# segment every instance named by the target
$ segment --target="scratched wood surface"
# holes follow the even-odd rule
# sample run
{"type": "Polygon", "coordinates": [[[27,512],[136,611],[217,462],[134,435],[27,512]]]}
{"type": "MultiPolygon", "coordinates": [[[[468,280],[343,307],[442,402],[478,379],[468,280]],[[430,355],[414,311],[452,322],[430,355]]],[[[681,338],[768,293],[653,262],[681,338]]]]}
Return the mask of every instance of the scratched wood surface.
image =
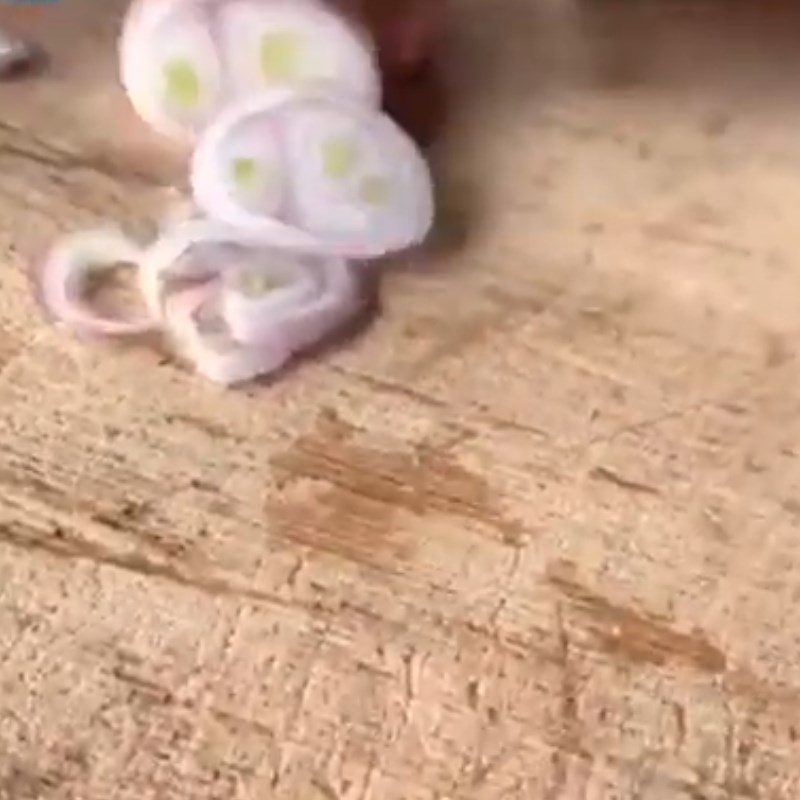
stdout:
{"type": "Polygon", "coordinates": [[[733,800],[800,797],[800,387],[798,383],[800,164],[797,16],[776,4],[587,3],[583,9],[532,0],[457,0],[451,55],[454,106],[449,137],[436,156],[443,192],[441,234],[428,256],[393,268],[381,285],[382,311],[360,335],[303,364],[274,386],[222,393],[152,350],[81,345],[43,323],[26,283],[27,266],[58,234],[110,219],[145,232],[184,174],[181,159],[136,123],[115,82],[113,46],[122,2],[68,1],[0,13],[50,48],[50,70],[38,80],[0,87],[0,798],[202,800],[236,798],[324,800],[566,799],[733,800]]]}

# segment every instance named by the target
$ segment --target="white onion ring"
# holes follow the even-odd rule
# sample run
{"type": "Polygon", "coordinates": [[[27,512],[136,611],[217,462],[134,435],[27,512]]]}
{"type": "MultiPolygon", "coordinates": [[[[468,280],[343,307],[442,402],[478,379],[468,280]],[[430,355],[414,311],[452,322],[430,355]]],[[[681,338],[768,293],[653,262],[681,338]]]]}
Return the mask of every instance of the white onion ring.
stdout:
{"type": "Polygon", "coordinates": [[[222,58],[226,66],[231,90],[230,100],[241,99],[279,85],[288,86],[311,85],[345,95],[362,104],[376,108],[381,104],[381,83],[374,43],[365,28],[337,11],[331,4],[313,0],[226,0],[219,5],[215,18],[215,32],[222,58]],[[274,77],[268,83],[263,74],[263,54],[258,45],[263,45],[264,36],[272,33],[285,38],[287,32],[292,42],[304,41],[307,52],[299,54],[317,62],[314,69],[298,76],[274,77]],[[319,70],[319,59],[328,59],[327,69],[319,70]]]}
{"type": "Polygon", "coordinates": [[[197,318],[198,313],[216,300],[217,296],[213,284],[191,289],[169,298],[166,303],[165,310],[168,327],[179,349],[193,364],[198,372],[211,381],[228,386],[245,382],[274,372],[284,366],[291,355],[285,342],[277,340],[254,347],[243,346],[233,341],[224,331],[212,334],[203,330],[197,318]]]}
{"type": "Polygon", "coordinates": [[[78,333],[111,336],[126,336],[137,335],[153,330],[156,322],[148,316],[121,318],[108,317],[92,307],[85,297],[86,282],[91,273],[108,270],[121,263],[138,265],[142,258],[142,250],[121,233],[113,230],[95,230],[71,235],[59,242],[46,256],[39,275],[39,287],[42,301],[46,309],[58,320],[78,333]]]}
{"type": "Polygon", "coordinates": [[[162,135],[181,141],[192,141],[214,114],[224,99],[224,76],[212,29],[213,19],[212,6],[203,0],[134,0],[124,21],[119,44],[120,79],[134,108],[141,118],[162,135]],[[185,46],[192,40],[196,64],[201,65],[206,73],[206,80],[211,74],[213,83],[210,93],[210,101],[202,113],[180,117],[170,112],[153,86],[153,68],[163,46],[164,37],[169,42],[176,37],[188,37],[185,46]]]}
{"type": "Polygon", "coordinates": [[[272,374],[287,365],[291,358],[324,339],[357,314],[361,307],[361,299],[352,269],[342,262],[326,263],[318,276],[317,293],[300,302],[286,294],[279,298],[267,298],[261,305],[265,315],[259,314],[258,303],[253,303],[247,316],[241,307],[226,303],[226,290],[219,291],[219,284],[209,284],[180,292],[165,301],[165,318],[167,327],[183,354],[192,361],[197,371],[212,381],[225,385],[237,384],[272,374]],[[203,313],[215,319],[212,327],[204,329],[203,313]],[[232,313],[237,307],[240,313],[232,313]]]}
{"type": "MultiPolygon", "coordinates": [[[[385,115],[333,94],[316,91],[301,91],[284,88],[270,91],[227,108],[206,130],[198,142],[192,161],[191,180],[195,202],[210,218],[219,220],[248,235],[257,237],[270,245],[322,254],[334,253],[347,258],[375,258],[421,243],[433,223],[433,192],[430,174],[424,159],[408,136],[385,115]],[[228,180],[226,145],[232,135],[258,117],[271,122],[283,147],[284,170],[294,181],[311,179],[309,171],[301,169],[299,149],[286,147],[286,131],[296,116],[309,111],[331,113],[346,121],[374,144],[372,161],[379,156],[383,169],[395,176],[403,194],[389,234],[373,226],[355,234],[344,231],[339,235],[326,235],[311,230],[288,212],[279,217],[257,214],[237,202],[228,180]]],[[[324,191],[326,187],[301,185],[302,191],[324,191]]],[[[320,219],[322,225],[330,224],[320,219]]]]}
{"type": "Polygon", "coordinates": [[[325,260],[309,259],[297,266],[296,279],[282,295],[279,290],[274,298],[268,294],[258,300],[243,298],[231,283],[223,289],[221,300],[223,315],[234,338],[243,343],[257,345],[275,338],[286,341],[291,354],[307,349],[325,338],[358,313],[362,306],[362,297],[353,267],[340,259],[330,258],[325,260]]]}
{"type": "Polygon", "coordinates": [[[321,259],[303,259],[278,251],[254,251],[251,263],[237,264],[225,273],[220,295],[220,309],[234,339],[243,343],[256,343],[273,338],[276,325],[294,311],[313,301],[320,293],[324,272],[330,265],[321,259]],[[277,288],[254,296],[241,285],[246,282],[251,284],[259,282],[272,282],[277,288]],[[256,258],[261,263],[252,263],[256,258]]]}
{"type": "Polygon", "coordinates": [[[330,73],[326,76],[300,76],[271,85],[314,85],[344,94],[360,104],[378,108],[381,101],[381,81],[373,42],[364,29],[321,0],[134,0],[125,19],[119,46],[121,80],[137,113],[152,127],[162,134],[179,140],[192,141],[220,109],[234,101],[259,93],[270,86],[262,71],[260,40],[272,30],[280,35],[288,29],[307,42],[311,60],[326,52],[331,56],[330,73]],[[175,108],[170,109],[153,83],[154,70],[163,67],[165,52],[192,53],[197,86],[207,101],[193,112],[178,113],[175,108]]]}
{"type": "Polygon", "coordinates": [[[163,231],[161,236],[141,255],[139,277],[140,286],[146,305],[154,319],[163,321],[164,315],[163,305],[166,291],[166,285],[170,280],[207,278],[220,273],[219,264],[209,267],[204,260],[199,263],[183,257],[194,247],[212,248],[217,245],[241,242],[241,236],[227,226],[201,218],[192,218],[163,231]]]}

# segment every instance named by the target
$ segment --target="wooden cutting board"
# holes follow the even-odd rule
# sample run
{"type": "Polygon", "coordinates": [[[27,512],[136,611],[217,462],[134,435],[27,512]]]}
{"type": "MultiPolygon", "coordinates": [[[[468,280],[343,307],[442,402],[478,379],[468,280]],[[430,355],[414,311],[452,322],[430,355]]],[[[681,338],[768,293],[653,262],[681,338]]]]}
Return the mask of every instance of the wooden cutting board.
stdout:
{"type": "Polygon", "coordinates": [[[800,626],[800,387],[798,383],[800,178],[800,52],[792,9],[736,4],[612,3],[578,7],[541,0],[454,0],[450,132],[435,155],[442,191],[440,232],[429,253],[394,265],[380,286],[381,310],[357,335],[300,364],[275,384],[228,393],[211,387],[156,349],[79,343],[44,322],[30,292],[27,269],[59,234],[111,220],[144,233],[184,180],[184,158],[138,124],[116,83],[114,45],[124,3],[66,0],[46,5],[0,8],[0,23],[34,35],[50,53],[50,69],[37,78],[0,87],[0,798],[397,800],[797,798],[800,793],[800,626]]]}

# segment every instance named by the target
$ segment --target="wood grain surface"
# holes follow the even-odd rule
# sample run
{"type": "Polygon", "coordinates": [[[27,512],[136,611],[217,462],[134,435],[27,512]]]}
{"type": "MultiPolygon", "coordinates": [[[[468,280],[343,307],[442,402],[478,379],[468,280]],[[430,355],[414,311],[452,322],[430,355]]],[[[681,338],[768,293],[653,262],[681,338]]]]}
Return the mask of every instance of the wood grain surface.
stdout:
{"type": "Polygon", "coordinates": [[[380,286],[381,311],[356,335],[297,366],[274,384],[229,393],[213,388],[161,352],[79,343],[44,322],[29,289],[28,269],[57,235],[111,219],[144,235],[184,180],[184,159],[137,123],[116,82],[114,47],[122,1],[64,0],[59,4],[1,8],[0,22],[37,36],[52,58],[42,77],[0,87],[0,798],[62,800],[449,800],[795,800],[800,794],[800,391],[797,357],[800,286],[800,27],[789,3],[565,3],[530,0],[457,0],[453,17],[450,133],[434,155],[442,192],[440,233],[427,254],[393,265],[380,286]]]}

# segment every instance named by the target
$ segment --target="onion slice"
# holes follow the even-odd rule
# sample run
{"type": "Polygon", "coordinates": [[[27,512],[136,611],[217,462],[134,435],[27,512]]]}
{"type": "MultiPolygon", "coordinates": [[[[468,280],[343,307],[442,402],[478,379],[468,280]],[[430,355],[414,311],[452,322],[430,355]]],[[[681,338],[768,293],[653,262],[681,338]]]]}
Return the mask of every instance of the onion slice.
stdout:
{"type": "MultiPolygon", "coordinates": [[[[358,314],[363,305],[363,297],[354,267],[339,259],[317,259],[307,258],[294,264],[295,280],[284,288],[260,297],[244,297],[241,288],[241,276],[235,274],[223,290],[221,300],[224,318],[234,338],[246,344],[259,344],[275,338],[285,340],[292,354],[300,352],[324,339],[358,314]]],[[[259,274],[268,280],[276,273],[268,268],[259,274]]],[[[251,278],[260,276],[257,271],[250,273],[251,278]]]]}
{"type": "Polygon", "coordinates": [[[228,0],[220,5],[215,16],[217,36],[231,91],[231,99],[241,99],[278,86],[313,86],[347,96],[360,103],[377,108],[381,101],[381,84],[374,44],[365,30],[327,4],[316,0],[228,0]]]}
{"type": "Polygon", "coordinates": [[[185,291],[167,299],[165,309],[168,328],[178,348],[193,364],[198,372],[211,381],[228,386],[245,382],[276,371],[287,362],[290,354],[285,343],[276,339],[257,348],[243,346],[233,341],[225,328],[217,306],[218,294],[214,285],[206,285],[185,291]]]}
{"type": "Polygon", "coordinates": [[[53,317],[78,333],[111,336],[127,336],[136,335],[153,330],[156,325],[155,320],[148,315],[125,317],[111,317],[93,307],[86,295],[87,285],[90,278],[124,263],[138,266],[142,258],[142,250],[121,233],[113,230],[94,230],[68,236],[51,249],[43,262],[39,275],[39,291],[44,306],[53,317]]]}
{"type": "Polygon", "coordinates": [[[170,334],[179,349],[208,379],[228,385],[277,371],[295,355],[321,341],[357,315],[363,304],[355,269],[338,257],[325,257],[266,247],[256,239],[243,238],[229,227],[206,220],[191,220],[176,227],[145,252],[140,273],[142,291],[149,309],[170,334]]]}
{"type": "Polygon", "coordinates": [[[139,275],[140,288],[146,305],[154,319],[164,322],[164,302],[172,284],[187,281],[196,281],[216,277],[222,269],[223,258],[220,247],[240,242],[241,237],[227,226],[200,218],[191,218],[163,230],[160,237],[142,253],[139,275]]]}
{"type": "Polygon", "coordinates": [[[199,139],[192,162],[191,181],[195,202],[209,216],[269,245],[315,253],[362,259],[375,258],[419,244],[426,236],[433,222],[433,186],[427,165],[411,139],[384,114],[331,93],[283,88],[273,90],[236,104],[221,113],[199,139]],[[243,200],[233,177],[236,161],[245,157],[266,168],[277,159],[287,185],[279,213],[260,212],[243,200]],[[246,139],[252,150],[244,154],[240,143],[246,139]],[[254,128],[263,131],[260,139],[251,135],[254,128]]]}
{"type": "Polygon", "coordinates": [[[140,117],[159,133],[178,140],[191,142],[216,113],[225,98],[225,78],[212,26],[213,16],[208,5],[199,0],[135,0],[125,19],[119,46],[121,80],[132,104],[140,117]]]}
{"type": "Polygon", "coordinates": [[[192,142],[221,109],[234,102],[277,86],[316,87],[349,97],[355,102],[377,108],[381,101],[381,81],[373,42],[364,29],[320,0],[135,0],[125,18],[119,49],[121,80],[136,111],[148,124],[163,135],[192,142]]]}
{"type": "Polygon", "coordinates": [[[167,299],[165,306],[167,327],[180,351],[192,362],[199,373],[214,382],[229,386],[272,375],[287,365],[293,357],[332,334],[344,323],[355,316],[361,306],[355,282],[348,268],[342,264],[343,270],[325,275],[324,287],[315,299],[299,306],[287,305],[272,317],[261,319],[257,341],[240,342],[231,329],[231,324],[242,324],[243,320],[230,315],[230,309],[225,309],[217,285],[209,284],[181,292],[167,299]]]}

